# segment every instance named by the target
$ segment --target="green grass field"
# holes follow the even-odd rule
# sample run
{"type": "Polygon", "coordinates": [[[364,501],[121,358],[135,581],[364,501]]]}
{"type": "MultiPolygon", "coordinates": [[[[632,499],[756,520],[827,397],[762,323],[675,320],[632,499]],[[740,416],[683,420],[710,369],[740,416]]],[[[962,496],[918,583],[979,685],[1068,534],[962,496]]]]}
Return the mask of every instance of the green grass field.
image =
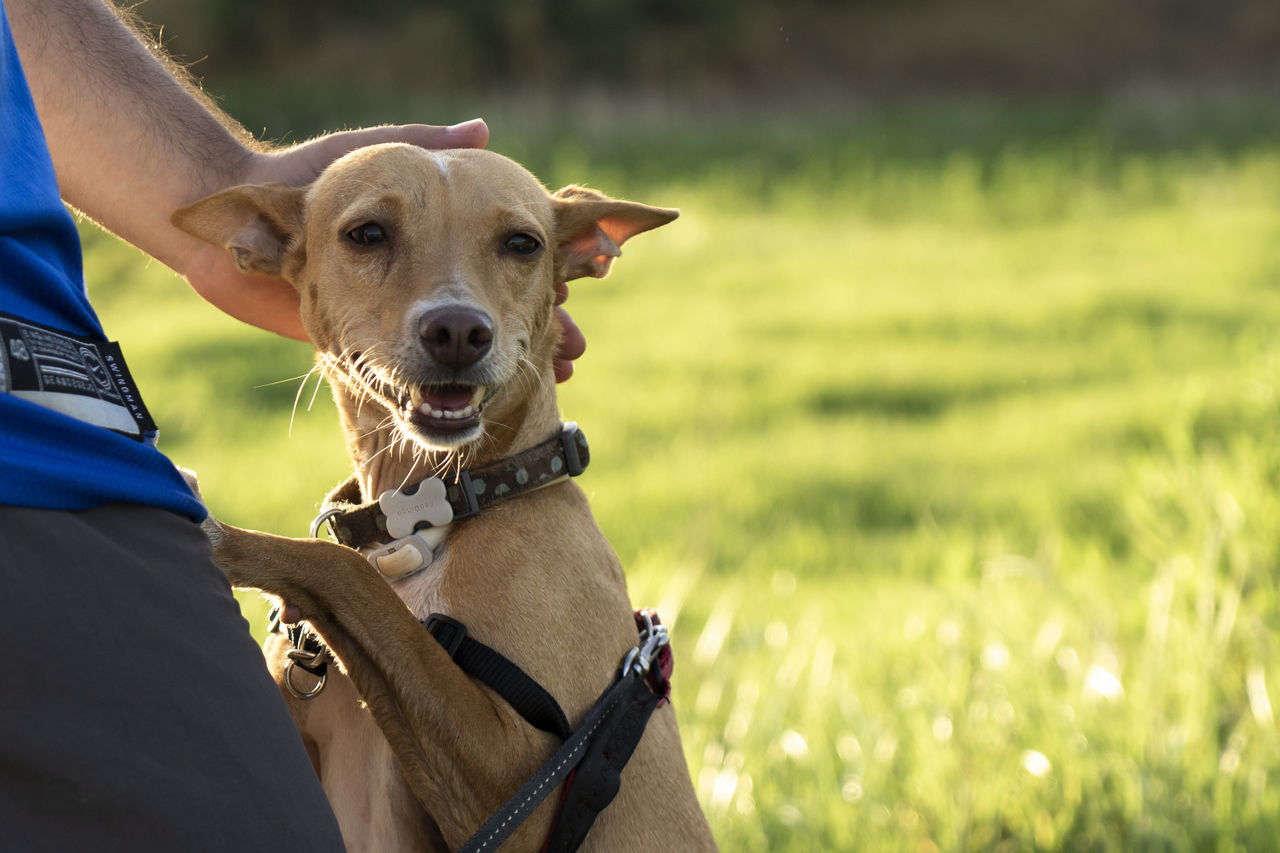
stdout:
{"type": "MultiPolygon", "coordinates": [[[[634,602],[656,605],[674,628],[677,708],[697,789],[724,850],[1267,850],[1280,838],[1280,743],[1271,699],[1280,683],[1280,453],[1274,438],[1280,387],[1280,116],[1259,109],[1132,115],[1119,110],[973,109],[888,114],[810,126],[745,126],[700,133],[555,140],[495,132],[495,147],[529,162],[552,186],[575,181],[684,211],[678,223],[633,242],[609,279],[574,285],[570,307],[589,337],[589,352],[561,394],[562,411],[590,436],[594,462],[582,482],[628,571],[634,602]]],[[[346,467],[327,390],[299,389],[309,350],[238,326],[203,304],[166,271],[86,227],[88,277],[110,334],[121,341],[162,430],[161,448],[199,473],[213,511],[230,522],[298,536],[346,467]]],[[[246,612],[261,632],[261,606],[246,596],[246,612]]]]}

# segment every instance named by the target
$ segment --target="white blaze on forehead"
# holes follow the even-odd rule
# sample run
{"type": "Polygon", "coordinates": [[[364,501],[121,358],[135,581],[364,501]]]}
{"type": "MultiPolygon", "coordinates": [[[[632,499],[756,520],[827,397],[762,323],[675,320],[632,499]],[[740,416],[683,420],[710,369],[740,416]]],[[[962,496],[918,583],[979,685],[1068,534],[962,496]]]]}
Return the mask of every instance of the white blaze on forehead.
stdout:
{"type": "Polygon", "coordinates": [[[437,167],[443,179],[447,182],[450,176],[449,169],[449,158],[446,153],[438,151],[428,150],[427,152],[437,167]]]}

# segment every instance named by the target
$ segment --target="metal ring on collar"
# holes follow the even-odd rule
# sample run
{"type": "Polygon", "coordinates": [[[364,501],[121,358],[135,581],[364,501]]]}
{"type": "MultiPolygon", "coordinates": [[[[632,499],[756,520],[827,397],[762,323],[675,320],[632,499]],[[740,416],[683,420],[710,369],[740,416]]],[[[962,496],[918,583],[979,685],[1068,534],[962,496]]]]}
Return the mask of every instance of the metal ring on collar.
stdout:
{"type": "Polygon", "coordinates": [[[343,514],[343,510],[335,508],[330,508],[323,511],[312,520],[310,527],[310,538],[314,539],[319,538],[319,531],[322,525],[329,521],[332,518],[343,514]]]}

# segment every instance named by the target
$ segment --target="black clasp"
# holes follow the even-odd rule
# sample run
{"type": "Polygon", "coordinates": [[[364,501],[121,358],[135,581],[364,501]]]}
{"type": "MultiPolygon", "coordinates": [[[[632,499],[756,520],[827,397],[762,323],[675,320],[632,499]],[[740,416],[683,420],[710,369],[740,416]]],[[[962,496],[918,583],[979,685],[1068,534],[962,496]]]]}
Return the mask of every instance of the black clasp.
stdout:
{"type": "Polygon", "coordinates": [[[462,470],[459,474],[457,486],[461,495],[465,500],[467,505],[464,510],[454,506],[454,521],[475,516],[479,511],[479,502],[468,470],[462,470]]]}
{"type": "Polygon", "coordinates": [[[585,436],[575,422],[565,422],[562,427],[560,435],[560,444],[565,460],[567,474],[572,477],[576,477],[584,471],[589,458],[585,436]]]}
{"type": "Polygon", "coordinates": [[[467,630],[464,624],[447,616],[437,613],[432,613],[423,623],[424,627],[442,646],[452,659],[467,636],[467,630]]]}

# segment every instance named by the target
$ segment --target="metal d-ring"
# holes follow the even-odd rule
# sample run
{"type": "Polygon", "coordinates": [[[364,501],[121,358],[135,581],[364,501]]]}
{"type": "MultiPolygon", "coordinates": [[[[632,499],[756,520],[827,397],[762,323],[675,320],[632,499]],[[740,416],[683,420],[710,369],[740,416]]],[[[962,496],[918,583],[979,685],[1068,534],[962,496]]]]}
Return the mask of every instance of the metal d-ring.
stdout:
{"type": "Polygon", "coordinates": [[[290,655],[291,659],[285,667],[283,681],[289,692],[296,698],[302,700],[308,700],[314,698],[324,689],[327,678],[327,669],[317,673],[302,665],[303,669],[319,681],[308,691],[301,690],[293,684],[293,672],[299,665],[299,660],[292,658],[292,651],[290,655]]]}
{"type": "Polygon", "coordinates": [[[300,632],[295,640],[296,646],[285,654],[289,660],[284,673],[284,682],[290,693],[300,699],[312,699],[324,689],[327,678],[328,662],[325,651],[318,647],[313,649],[305,648],[306,635],[300,632]],[[293,670],[299,666],[319,681],[309,690],[301,690],[293,684],[293,670]]]}
{"type": "Polygon", "coordinates": [[[312,520],[310,528],[310,538],[316,539],[319,538],[320,527],[334,517],[343,514],[343,510],[335,508],[330,508],[323,511],[312,520]]]}

